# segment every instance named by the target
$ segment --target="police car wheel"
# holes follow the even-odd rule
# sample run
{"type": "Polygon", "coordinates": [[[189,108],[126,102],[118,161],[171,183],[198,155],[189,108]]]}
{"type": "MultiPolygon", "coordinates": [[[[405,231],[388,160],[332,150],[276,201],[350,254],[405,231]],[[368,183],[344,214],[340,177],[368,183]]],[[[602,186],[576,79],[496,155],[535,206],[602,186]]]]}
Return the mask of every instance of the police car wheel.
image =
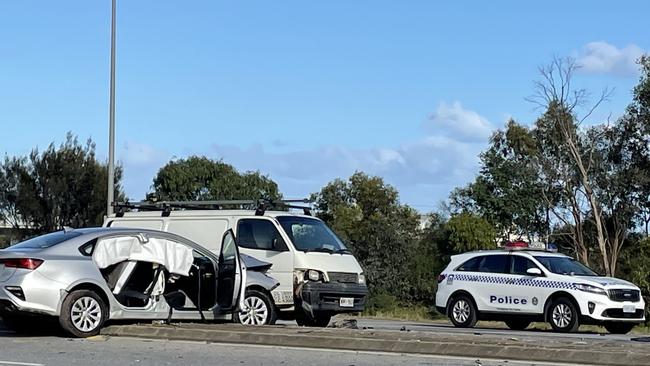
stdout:
{"type": "Polygon", "coordinates": [[[461,295],[452,299],[449,306],[449,318],[455,327],[468,328],[474,327],[477,321],[477,312],[472,300],[467,295],[461,295]]]}
{"type": "Polygon", "coordinates": [[[505,323],[509,329],[516,330],[523,330],[527,328],[531,323],[530,321],[522,320],[507,320],[509,321],[505,321],[505,323]]]}
{"type": "Polygon", "coordinates": [[[604,326],[607,331],[612,334],[626,334],[630,332],[636,325],[637,324],[631,323],[608,323],[604,324],[604,326]]]}
{"type": "Polygon", "coordinates": [[[579,314],[574,304],[569,300],[565,298],[561,298],[554,301],[549,308],[548,319],[554,331],[559,332],[574,332],[578,330],[579,326],[579,314]]]}

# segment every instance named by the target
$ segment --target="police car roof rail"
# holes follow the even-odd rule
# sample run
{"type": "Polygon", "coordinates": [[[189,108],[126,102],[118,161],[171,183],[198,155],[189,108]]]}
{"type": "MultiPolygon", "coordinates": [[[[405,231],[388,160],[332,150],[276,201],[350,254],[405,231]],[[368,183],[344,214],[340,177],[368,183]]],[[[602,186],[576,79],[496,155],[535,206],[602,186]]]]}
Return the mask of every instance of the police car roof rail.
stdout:
{"type": "Polygon", "coordinates": [[[115,210],[116,216],[122,217],[127,210],[148,211],[162,211],[162,216],[168,216],[172,210],[221,210],[225,208],[231,208],[249,210],[255,210],[255,214],[259,216],[263,215],[268,209],[277,209],[281,210],[290,209],[296,209],[303,210],[305,215],[311,215],[311,206],[312,201],[308,199],[284,199],[280,200],[268,199],[259,199],[257,200],[216,200],[194,201],[163,201],[113,202],[112,205],[115,210]],[[307,206],[301,205],[297,203],[307,204],[307,206]]]}

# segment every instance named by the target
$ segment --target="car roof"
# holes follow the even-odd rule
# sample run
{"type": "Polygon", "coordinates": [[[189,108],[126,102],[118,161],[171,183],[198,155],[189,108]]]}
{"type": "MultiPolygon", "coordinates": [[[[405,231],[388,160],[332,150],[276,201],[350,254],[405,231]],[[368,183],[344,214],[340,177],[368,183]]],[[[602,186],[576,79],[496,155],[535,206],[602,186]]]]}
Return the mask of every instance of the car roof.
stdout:
{"type": "Polygon", "coordinates": [[[468,252],[457,255],[459,257],[471,257],[480,255],[499,254],[520,254],[532,256],[559,257],[570,257],[566,255],[561,253],[541,250],[533,250],[525,249],[513,250],[497,249],[492,250],[481,250],[468,252]]]}

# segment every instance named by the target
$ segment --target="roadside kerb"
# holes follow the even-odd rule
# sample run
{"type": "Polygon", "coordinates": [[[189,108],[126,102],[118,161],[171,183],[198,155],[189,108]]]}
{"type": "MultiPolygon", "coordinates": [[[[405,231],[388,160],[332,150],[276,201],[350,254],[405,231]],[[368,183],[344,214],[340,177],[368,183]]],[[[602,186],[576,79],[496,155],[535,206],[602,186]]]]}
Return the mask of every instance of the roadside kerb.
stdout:
{"type": "Polygon", "coordinates": [[[322,329],[291,327],[244,327],[232,324],[182,324],[176,325],[115,325],[104,328],[101,333],[108,336],[124,336],[159,339],[201,341],[216,343],[256,344],[263,345],[377,352],[387,352],[518,360],[549,362],[579,363],[605,365],[647,365],[650,358],[650,350],[643,344],[601,341],[586,341],[548,340],[541,344],[536,340],[498,337],[485,334],[481,335],[440,333],[337,329],[322,329]]]}

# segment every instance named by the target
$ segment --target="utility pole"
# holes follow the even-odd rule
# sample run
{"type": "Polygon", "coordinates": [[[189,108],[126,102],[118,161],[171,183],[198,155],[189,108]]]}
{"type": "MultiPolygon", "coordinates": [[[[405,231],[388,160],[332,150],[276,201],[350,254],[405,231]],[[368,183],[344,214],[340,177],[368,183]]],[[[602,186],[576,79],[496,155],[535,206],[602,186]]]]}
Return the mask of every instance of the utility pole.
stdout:
{"type": "Polygon", "coordinates": [[[107,216],[113,214],[113,209],[112,204],[114,200],[115,182],[115,98],[115,47],[116,25],[116,0],[112,0],[111,15],[111,40],[110,63],[110,85],[109,118],[109,146],[108,169],[108,180],[107,203],[107,216]]]}

